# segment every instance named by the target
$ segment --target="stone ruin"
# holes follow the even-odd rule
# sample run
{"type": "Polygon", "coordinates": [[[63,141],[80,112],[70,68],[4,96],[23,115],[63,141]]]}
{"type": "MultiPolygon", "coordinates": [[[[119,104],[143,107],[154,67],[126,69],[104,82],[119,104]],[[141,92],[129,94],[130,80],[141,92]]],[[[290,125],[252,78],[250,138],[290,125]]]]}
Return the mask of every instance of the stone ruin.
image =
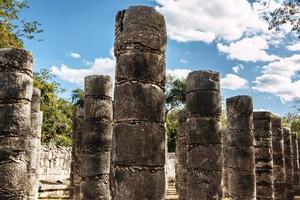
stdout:
{"type": "MultiPolygon", "coordinates": [[[[42,113],[40,109],[40,90],[33,88],[32,71],[32,55],[25,50],[9,48],[0,50],[0,178],[0,200],[48,199],[41,194],[44,190],[38,184],[44,180],[70,179],[70,187],[63,188],[62,192],[67,199],[104,200],[158,200],[169,199],[166,195],[166,173],[167,167],[165,125],[165,55],[167,38],[164,17],[153,8],[142,6],[134,6],[118,13],[116,19],[115,40],[116,72],[114,91],[114,103],[112,92],[112,78],[101,75],[85,76],[85,95],[84,108],[78,108],[73,119],[73,143],[72,150],[55,148],[47,149],[41,146],[42,113]]],[[[227,198],[231,200],[277,199],[282,200],[292,200],[296,195],[300,195],[299,153],[300,139],[286,127],[282,127],[281,119],[268,112],[253,112],[252,98],[248,96],[237,96],[226,99],[228,127],[222,131],[220,127],[221,106],[220,79],[218,72],[201,70],[189,73],[187,79],[186,110],[178,113],[179,130],[176,151],[177,160],[175,181],[180,200],[209,200],[227,198]]]]}

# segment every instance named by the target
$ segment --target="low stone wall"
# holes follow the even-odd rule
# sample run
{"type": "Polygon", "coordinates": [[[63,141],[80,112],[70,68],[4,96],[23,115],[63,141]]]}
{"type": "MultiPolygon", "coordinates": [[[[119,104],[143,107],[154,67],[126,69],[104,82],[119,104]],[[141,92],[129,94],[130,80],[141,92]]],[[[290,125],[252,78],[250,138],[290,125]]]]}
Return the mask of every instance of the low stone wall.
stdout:
{"type": "Polygon", "coordinates": [[[68,181],[70,177],[71,155],[71,148],[59,147],[47,147],[43,146],[42,148],[39,167],[39,172],[38,170],[40,181],[45,182],[64,182],[68,181]]]}

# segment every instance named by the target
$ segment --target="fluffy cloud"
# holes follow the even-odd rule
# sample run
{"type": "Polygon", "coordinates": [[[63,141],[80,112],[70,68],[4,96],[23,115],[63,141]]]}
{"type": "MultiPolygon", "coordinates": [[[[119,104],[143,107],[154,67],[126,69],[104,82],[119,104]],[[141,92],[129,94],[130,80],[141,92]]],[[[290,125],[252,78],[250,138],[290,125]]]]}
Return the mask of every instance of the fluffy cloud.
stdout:
{"type": "Polygon", "coordinates": [[[286,48],[291,51],[300,51],[300,43],[295,43],[297,44],[290,45],[289,44],[286,48]]]}
{"type": "Polygon", "coordinates": [[[280,97],[280,99],[284,102],[290,101],[294,101],[300,98],[300,82],[299,78],[300,66],[300,55],[294,55],[290,57],[283,58],[278,61],[273,62],[263,67],[262,74],[256,78],[254,82],[256,85],[252,88],[258,91],[263,92],[270,93],[280,97]]]}
{"type": "Polygon", "coordinates": [[[155,0],[159,6],[155,8],[165,16],[168,30],[169,37],[180,42],[195,41],[201,41],[209,43],[217,38],[221,38],[227,40],[236,40],[241,38],[246,33],[254,33],[264,31],[266,31],[268,26],[264,20],[260,19],[258,14],[252,5],[246,0],[211,0],[207,1],[199,0],[189,0],[188,2],[185,0],[155,0]]]}
{"type": "Polygon", "coordinates": [[[244,69],[244,66],[240,64],[238,65],[237,65],[233,67],[232,66],[232,70],[236,73],[239,73],[240,70],[244,69]]]}
{"type": "Polygon", "coordinates": [[[84,81],[84,77],[90,75],[96,74],[101,75],[109,75],[114,78],[115,64],[115,58],[113,57],[108,57],[106,58],[97,58],[92,62],[87,62],[90,63],[90,67],[85,69],[85,68],[78,69],[76,68],[72,68],[66,65],[62,64],[60,67],[54,66],[53,65],[51,69],[52,73],[61,79],[67,81],[71,83],[74,83],[82,86],[84,81]]]}
{"type": "Polygon", "coordinates": [[[221,87],[225,89],[236,90],[240,89],[244,89],[248,87],[248,81],[245,79],[233,74],[227,74],[225,77],[221,78],[221,87]]]}
{"type": "Polygon", "coordinates": [[[220,51],[224,53],[228,54],[227,57],[229,59],[234,59],[242,61],[250,61],[254,62],[261,61],[273,61],[277,59],[279,59],[279,57],[275,55],[271,55],[267,54],[266,49],[270,48],[267,42],[267,41],[264,37],[260,36],[254,36],[254,37],[242,39],[236,42],[232,42],[230,45],[226,45],[219,43],[217,46],[219,50],[220,51]]]}
{"type": "Polygon", "coordinates": [[[78,53],[72,52],[68,55],[71,57],[76,59],[81,58],[81,55],[78,53]]]}
{"type": "Polygon", "coordinates": [[[177,68],[175,69],[167,69],[167,74],[169,74],[176,77],[176,78],[183,79],[187,78],[188,73],[192,71],[188,69],[183,69],[177,68]]]}

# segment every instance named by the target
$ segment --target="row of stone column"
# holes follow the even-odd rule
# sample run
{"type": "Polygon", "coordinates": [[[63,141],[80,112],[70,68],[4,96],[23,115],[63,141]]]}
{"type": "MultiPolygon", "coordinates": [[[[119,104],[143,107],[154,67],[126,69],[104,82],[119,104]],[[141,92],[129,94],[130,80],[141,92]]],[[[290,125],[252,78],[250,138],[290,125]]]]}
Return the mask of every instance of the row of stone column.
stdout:
{"type": "Polygon", "coordinates": [[[14,200],[15,199],[34,200],[38,199],[38,191],[39,183],[38,176],[39,156],[41,149],[41,137],[42,113],[40,110],[40,90],[33,88],[32,69],[33,59],[31,53],[24,50],[11,48],[0,49],[0,156],[0,175],[1,179],[0,190],[0,199],[14,200]]]}
{"type": "MultiPolygon", "coordinates": [[[[272,115],[270,112],[253,112],[252,98],[248,96],[236,96],[226,100],[227,108],[228,127],[223,134],[222,142],[223,148],[223,194],[230,199],[273,199],[292,200],[297,193],[297,188],[299,184],[299,157],[298,138],[287,128],[282,128],[281,119],[272,115]]],[[[179,115],[179,137],[184,127],[185,131],[185,135],[188,139],[184,145],[178,136],[177,160],[182,160],[183,155],[187,155],[187,184],[186,188],[181,188],[184,184],[182,177],[178,179],[179,197],[182,191],[189,190],[193,186],[193,190],[201,191],[197,186],[190,184],[198,178],[193,174],[189,173],[190,151],[189,137],[193,137],[193,141],[197,142],[204,134],[199,135],[195,138],[193,133],[194,125],[188,124],[188,120],[182,124],[182,111],[179,115]],[[187,146],[186,150],[181,146],[187,146]]],[[[209,154],[206,151],[203,155],[196,157],[191,161],[194,163],[203,163],[207,160],[206,155],[210,157],[218,157],[219,153],[209,154]]],[[[178,177],[182,176],[184,168],[177,168],[178,177]]],[[[201,129],[207,126],[203,124],[196,129],[198,133],[203,133],[201,129]]],[[[188,199],[198,199],[202,196],[198,194],[193,197],[188,195],[188,199]]],[[[206,85],[203,77],[196,80],[201,84],[206,85]]],[[[214,139],[214,129],[210,129],[210,137],[214,139]]],[[[198,100],[199,104],[206,102],[198,100]]],[[[206,187],[205,192],[210,192],[206,187]]],[[[187,83],[189,86],[190,78],[187,83]]],[[[218,139],[213,140],[218,141],[218,139]]]]}

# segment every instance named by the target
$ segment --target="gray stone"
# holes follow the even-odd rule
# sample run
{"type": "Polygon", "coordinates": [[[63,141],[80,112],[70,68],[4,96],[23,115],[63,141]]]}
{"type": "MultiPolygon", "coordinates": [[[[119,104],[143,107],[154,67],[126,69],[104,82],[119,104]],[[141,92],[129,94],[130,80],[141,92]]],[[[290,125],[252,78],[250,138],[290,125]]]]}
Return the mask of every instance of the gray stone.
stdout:
{"type": "Polygon", "coordinates": [[[187,92],[186,100],[187,118],[186,122],[187,144],[187,192],[189,200],[222,198],[222,190],[221,188],[223,155],[222,154],[221,134],[219,122],[219,117],[221,114],[221,104],[219,75],[217,72],[209,71],[198,71],[189,73],[187,80],[187,92]]]}
{"type": "Polygon", "coordinates": [[[237,96],[226,99],[227,111],[228,127],[225,133],[226,134],[225,139],[226,145],[228,173],[228,187],[229,199],[244,199],[251,200],[256,198],[255,187],[255,154],[254,150],[253,117],[253,107],[252,98],[249,96],[237,96]]]}
{"type": "Polygon", "coordinates": [[[114,101],[114,110],[113,153],[113,164],[111,172],[112,176],[111,180],[112,184],[112,199],[117,200],[134,199],[160,200],[165,199],[165,173],[164,169],[165,159],[165,136],[163,124],[165,120],[165,96],[164,92],[165,82],[165,54],[167,37],[164,17],[153,8],[144,6],[132,6],[125,10],[119,12],[116,17],[115,40],[115,47],[114,51],[117,59],[116,79],[114,101]]]}
{"type": "MultiPolygon", "coordinates": [[[[80,145],[77,146],[80,158],[75,160],[80,164],[80,188],[80,195],[85,199],[94,199],[109,200],[110,198],[109,179],[111,156],[112,124],[112,81],[109,76],[95,75],[85,77],[85,90],[84,113],[84,121],[81,123],[80,114],[78,112],[79,118],[76,122],[75,128],[77,128],[75,138],[80,145]],[[82,123],[84,128],[79,128],[82,123]]],[[[77,182],[73,182],[73,186],[77,186],[77,182]]],[[[78,197],[73,194],[73,199],[78,197]]],[[[76,173],[72,176],[76,179],[76,173]]],[[[73,190],[74,194],[77,192],[73,190]]]]}
{"type": "Polygon", "coordinates": [[[28,186],[27,167],[27,139],[30,134],[30,125],[31,101],[33,89],[32,72],[32,65],[33,59],[31,54],[24,50],[12,48],[0,49],[0,96],[0,142],[1,146],[0,151],[0,174],[1,180],[0,199],[27,199],[28,186]]]}

